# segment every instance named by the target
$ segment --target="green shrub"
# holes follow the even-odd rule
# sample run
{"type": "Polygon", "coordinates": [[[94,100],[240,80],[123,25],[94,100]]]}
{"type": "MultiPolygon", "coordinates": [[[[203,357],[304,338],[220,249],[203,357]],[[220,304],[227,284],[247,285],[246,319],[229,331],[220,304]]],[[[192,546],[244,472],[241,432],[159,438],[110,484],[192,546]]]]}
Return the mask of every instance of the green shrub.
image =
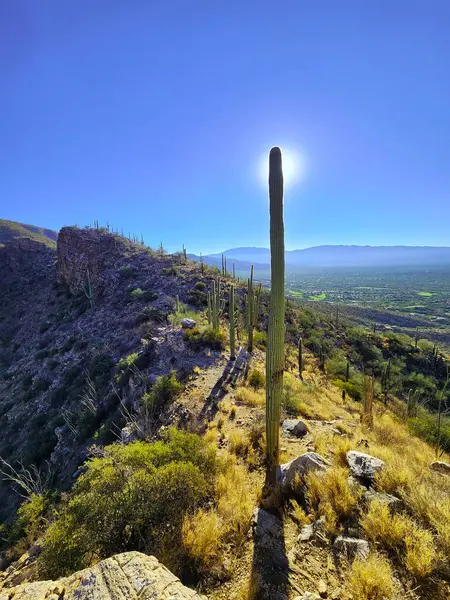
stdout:
{"type": "Polygon", "coordinates": [[[43,542],[43,551],[39,559],[40,577],[57,578],[88,566],[93,559],[101,559],[119,552],[138,550],[156,555],[170,569],[179,574],[183,567],[184,553],[181,538],[182,523],[186,515],[192,513],[213,491],[216,468],[216,451],[199,436],[169,429],[163,440],[155,443],[135,442],[126,446],[114,445],[106,447],[104,457],[91,459],[86,465],[87,470],[76,483],[70,499],[55,522],[49,527],[43,542]]]}
{"type": "Polygon", "coordinates": [[[48,498],[41,494],[33,494],[22,503],[17,512],[17,518],[11,527],[8,532],[8,543],[15,544],[21,539],[26,536],[30,544],[35,540],[45,523],[43,516],[48,504],[48,498]]]}
{"type": "Polygon", "coordinates": [[[123,265],[118,269],[119,275],[121,278],[125,279],[133,277],[136,273],[135,269],[129,265],[123,265]]]}
{"type": "Polygon", "coordinates": [[[162,408],[172,402],[182,391],[182,385],[177,380],[175,371],[172,371],[169,375],[165,375],[158,377],[150,392],[145,394],[142,398],[143,403],[150,412],[157,415],[162,408]]]}
{"type": "Polygon", "coordinates": [[[265,377],[263,373],[257,369],[253,369],[249,374],[248,378],[248,382],[250,386],[254,388],[256,390],[264,387],[265,385],[265,377]]]}
{"type": "Polygon", "coordinates": [[[254,346],[262,350],[265,350],[267,346],[267,335],[265,332],[261,331],[254,331],[253,336],[253,342],[254,346]]]}
{"type": "Polygon", "coordinates": [[[141,313],[136,316],[135,323],[140,324],[146,322],[150,320],[160,323],[164,322],[167,318],[167,314],[161,310],[153,306],[148,306],[143,309],[141,313]]]}
{"type": "MultiPolygon", "coordinates": [[[[418,407],[418,413],[416,417],[408,419],[408,424],[412,432],[416,435],[423,438],[429,443],[434,445],[437,443],[438,435],[438,415],[429,412],[422,407],[418,407]]],[[[450,450],[450,417],[441,417],[440,447],[447,452],[450,450]]]]}
{"type": "Polygon", "coordinates": [[[184,340],[191,346],[196,348],[204,346],[219,350],[223,349],[225,346],[225,335],[219,330],[217,331],[211,328],[207,328],[202,332],[197,328],[186,330],[184,334],[184,340]]]}
{"type": "MultiPolygon", "coordinates": [[[[207,305],[207,293],[201,289],[197,288],[197,283],[196,286],[189,291],[188,296],[188,303],[194,306],[198,307],[202,307],[207,305]]],[[[199,284],[203,282],[198,282],[199,284]]]]}
{"type": "Polygon", "coordinates": [[[149,290],[144,291],[140,288],[136,288],[131,291],[131,296],[136,300],[143,302],[151,302],[157,299],[158,295],[155,293],[149,290]]]}
{"type": "Polygon", "coordinates": [[[162,268],[161,270],[161,274],[169,276],[176,276],[178,273],[178,269],[173,265],[170,267],[162,268]]]}
{"type": "Polygon", "coordinates": [[[362,388],[358,383],[351,381],[346,382],[339,379],[335,379],[332,383],[338,386],[341,390],[345,390],[348,395],[355,401],[361,401],[363,392],[362,388]]]}

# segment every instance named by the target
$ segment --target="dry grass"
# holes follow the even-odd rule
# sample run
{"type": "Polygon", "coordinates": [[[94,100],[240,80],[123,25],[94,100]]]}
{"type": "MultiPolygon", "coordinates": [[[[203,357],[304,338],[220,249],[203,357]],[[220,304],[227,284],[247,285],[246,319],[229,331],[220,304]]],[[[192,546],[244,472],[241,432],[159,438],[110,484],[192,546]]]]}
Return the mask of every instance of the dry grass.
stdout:
{"type": "Polygon", "coordinates": [[[352,565],[350,576],[350,585],[355,599],[362,600],[386,600],[392,598],[394,591],[394,587],[391,569],[389,562],[384,558],[376,554],[372,554],[365,560],[355,560],[352,565]]]}
{"type": "Polygon", "coordinates": [[[361,495],[359,489],[351,488],[348,483],[348,470],[341,467],[334,467],[323,473],[311,473],[306,476],[307,494],[307,499],[310,506],[318,515],[324,516],[327,529],[330,533],[336,533],[339,523],[351,516],[357,505],[361,495]]]}
{"type": "Polygon", "coordinates": [[[229,433],[229,451],[237,456],[245,457],[248,453],[250,442],[249,438],[246,432],[241,429],[232,429],[229,433]]]}
{"type": "Polygon", "coordinates": [[[194,562],[200,570],[210,570],[220,562],[221,554],[221,541],[224,530],[224,525],[219,515],[213,510],[207,511],[200,509],[194,515],[185,517],[182,530],[182,538],[184,547],[188,555],[194,562]]]}
{"type": "Polygon", "coordinates": [[[306,525],[310,524],[311,520],[303,508],[293,499],[290,504],[291,514],[293,520],[297,523],[300,528],[306,525]]]}
{"type": "Polygon", "coordinates": [[[374,500],[370,505],[368,510],[361,519],[360,523],[369,540],[377,543],[384,549],[396,554],[410,573],[417,578],[421,578],[430,574],[436,565],[438,557],[431,532],[422,528],[408,516],[404,514],[392,514],[387,505],[374,500]]]}
{"type": "Polygon", "coordinates": [[[240,402],[248,406],[255,407],[259,406],[263,406],[265,402],[264,392],[260,390],[258,391],[245,387],[239,387],[236,391],[235,398],[236,396],[236,401],[240,402]]]}
{"type": "Polygon", "coordinates": [[[250,489],[247,477],[247,472],[244,466],[238,465],[231,458],[225,467],[218,477],[216,485],[217,505],[217,512],[221,517],[224,524],[224,534],[227,538],[231,538],[234,544],[241,544],[245,539],[250,523],[250,516],[256,502],[255,494],[250,489]]]}

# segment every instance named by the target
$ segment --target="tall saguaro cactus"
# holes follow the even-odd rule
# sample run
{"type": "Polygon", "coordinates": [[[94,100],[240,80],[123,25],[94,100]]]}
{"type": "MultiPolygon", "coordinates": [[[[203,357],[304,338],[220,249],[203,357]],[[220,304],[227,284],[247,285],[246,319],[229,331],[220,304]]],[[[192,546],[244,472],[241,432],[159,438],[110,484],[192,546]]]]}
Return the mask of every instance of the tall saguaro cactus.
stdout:
{"type": "Polygon", "coordinates": [[[219,328],[220,322],[220,315],[222,314],[221,287],[221,283],[219,279],[212,281],[212,291],[208,293],[208,319],[209,323],[216,332],[219,328]]]}
{"type": "Polygon", "coordinates": [[[283,390],[284,356],[285,279],[285,259],[284,236],[283,203],[283,182],[282,157],[280,148],[274,146],[269,153],[269,193],[270,217],[271,282],[270,301],[266,358],[266,414],[267,464],[266,481],[271,486],[276,485],[277,473],[279,461],[279,433],[281,406],[283,390]]]}
{"type": "Polygon", "coordinates": [[[229,292],[229,316],[230,338],[230,359],[234,361],[236,357],[235,352],[235,348],[236,334],[235,329],[236,321],[235,310],[235,306],[234,285],[230,285],[229,292]]]}
{"type": "Polygon", "coordinates": [[[260,283],[255,293],[253,283],[254,266],[252,264],[250,277],[248,281],[246,303],[247,329],[248,331],[248,351],[253,352],[253,335],[254,329],[257,323],[260,303],[262,284],[260,283]]]}

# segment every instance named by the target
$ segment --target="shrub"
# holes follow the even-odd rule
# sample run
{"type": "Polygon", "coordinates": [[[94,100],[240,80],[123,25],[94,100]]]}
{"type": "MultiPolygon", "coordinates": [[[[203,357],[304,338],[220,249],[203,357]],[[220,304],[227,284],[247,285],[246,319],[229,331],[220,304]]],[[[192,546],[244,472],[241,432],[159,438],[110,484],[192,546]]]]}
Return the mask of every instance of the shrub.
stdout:
{"type": "Polygon", "coordinates": [[[248,384],[256,390],[265,387],[265,377],[263,373],[257,369],[253,369],[250,373],[248,377],[248,384]]]}
{"type": "Polygon", "coordinates": [[[253,336],[253,342],[254,346],[262,350],[265,350],[267,346],[267,335],[265,332],[261,331],[254,331],[253,336]]]}
{"type": "Polygon", "coordinates": [[[161,310],[153,306],[147,306],[136,316],[135,323],[140,324],[151,320],[155,321],[159,323],[163,323],[167,318],[167,314],[161,310]]]}
{"type": "Polygon", "coordinates": [[[45,535],[42,554],[39,559],[41,576],[56,578],[87,566],[93,558],[100,559],[118,552],[130,550],[148,551],[163,559],[166,566],[177,573],[181,572],[183,565],[182,527],[185,516],[194,512],[212,491],[216,469],[215,450],[198,436],[170,429],[163,440],[155,443],[135,442],[126,446],[116,445],[106,447],[104,457],[91,459],[87,464],[87,471],[77,480],[71,497],[45,535]]]}
{"type": "Polygon", "coordinates": [[[217,331],[211,328],[207,328],[202,332],[197,328],[184,331],[184,339],[191,347],[197,348],[206,346],[218,350],[222,350],[225,346],[225,336],[221,330],[217,331]]]}
{"type": "Polygon", "coordinates": [[[350,576],[350,583],[354,597],[360,600],[385,600],[392,597],[394,593],[394,588],[391,568],[389,562],[384,558],[376,554],[371,554],[366,560],[356,559],[352,564],[350,576]]]}
{"type": "Polygon", "coordinates": [[[136,273],[135,269],[129,265],[122,265],[118,270],[119,276],[124,279],[127,279],[133,277],[136,273]]]}
{"type": "Polygon", "coordinates": [[[158,295],[155,293],[149,290],[144,291],[140,288],[136,288],[131,292],[131,296],[136,300],[143,302],[151,302],[157,299],[158,295]]]}
{"type": "Polygon", "coordinates": [[[332,383],[337,386],[342,390],[345,390],[348,395],[355,401],[361,401],[362,397],[362,391],[361,387],[357,384],[351,381],[346,382],[339,379],[335,379],[332,383]]]}
{"type": "Polygon", "coordinates": [[[148,410],[154,414],[158,414],[160,410],[168,404],[174,401],[177,395],[181,394],[182,386],[177,380],[175,371],[172,371],[169,375],[165,375],[158,377],[150,392],[145,394],[142,398],[142,400],[148,410]]]}

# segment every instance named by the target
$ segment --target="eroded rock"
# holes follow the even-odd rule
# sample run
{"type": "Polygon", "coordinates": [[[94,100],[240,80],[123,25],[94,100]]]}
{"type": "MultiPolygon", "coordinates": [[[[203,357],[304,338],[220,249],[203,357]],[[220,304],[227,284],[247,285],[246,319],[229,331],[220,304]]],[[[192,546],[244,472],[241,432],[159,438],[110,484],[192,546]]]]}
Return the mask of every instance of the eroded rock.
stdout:
{"type": "Polygon", "coordinates": [[[0,600],[48,600],[49,598],[69,600],[116,600],[135,599],[148,600],[152,599],[165,600],[199,600],[206,597],[199,596],[195,591],[184,586],[177,577],[173,574],[154,557],[135,552],[127,552],[106,559],[94,566],[57,581],[44,581],[22,584],[18,586],[0,591],[0,600]]]}
{"type": "Polygon", "coordinates": [[[281,489],[284,493],[288,493],[293,487],[296,477],[302,477],[310,472],[325,471],[331,464],[322,457],[322,456],[314,452],[308,452],[287,463],[280,465],[279,474],[279,482],[281,489]]]}
{"type": "Polygon", "coordinates": [[[433,471],[448,475],[450,476],[450,464],[443,461],[436,461],[432,463],[431,463],[430,467],[433,471]]]}

